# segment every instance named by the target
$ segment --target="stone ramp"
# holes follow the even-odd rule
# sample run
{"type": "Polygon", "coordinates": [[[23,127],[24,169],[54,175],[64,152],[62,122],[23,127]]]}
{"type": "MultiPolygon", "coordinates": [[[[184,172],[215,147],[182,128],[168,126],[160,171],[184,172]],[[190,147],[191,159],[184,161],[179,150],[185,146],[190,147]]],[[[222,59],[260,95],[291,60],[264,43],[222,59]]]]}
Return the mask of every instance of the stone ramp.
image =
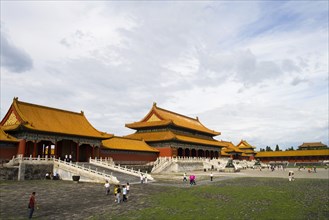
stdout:
{"type": "Polygon", "coordinates": [[[83,166],[89,168],[90,166],[90,169],[95,170],[109,174],[114,176],[119,180],[121,184],[124,184],[128,182],[131,183],[138,183],[140,182],[140,178],[135,176],[124,173],[123,173],[106,168],[93,164],[86,162],[79,162],[78,165],[83,166]]]}

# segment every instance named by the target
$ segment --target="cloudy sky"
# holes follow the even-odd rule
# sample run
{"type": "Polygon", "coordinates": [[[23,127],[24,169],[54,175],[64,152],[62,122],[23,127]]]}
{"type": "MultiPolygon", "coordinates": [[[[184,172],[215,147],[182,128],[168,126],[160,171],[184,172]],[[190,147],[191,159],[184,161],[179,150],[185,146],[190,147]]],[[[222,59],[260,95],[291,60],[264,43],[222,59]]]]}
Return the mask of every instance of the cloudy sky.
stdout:
{"type": "Polygon", "coordinates": [[[135,131],[127,128],[124,124],[142,120],[155,101],[159,107],[192,117],[198,116],[204,126],[223,133],[216,139],[230,141],[237,145],[242,138],[259,149],[278,144],[282,150],[293,145],[295,149],[304,142],[321,142],[328,145],[329,134],[328,119],[328,1],[214,1],[210,2],[200,1],[164,2],[74,1],[70,2],[58,1],[1,1],[1,120],[16,96],[22,101],[78,112],[83,110],[88,120],[99,130],[118,135],[130,134],[135,131]]]}

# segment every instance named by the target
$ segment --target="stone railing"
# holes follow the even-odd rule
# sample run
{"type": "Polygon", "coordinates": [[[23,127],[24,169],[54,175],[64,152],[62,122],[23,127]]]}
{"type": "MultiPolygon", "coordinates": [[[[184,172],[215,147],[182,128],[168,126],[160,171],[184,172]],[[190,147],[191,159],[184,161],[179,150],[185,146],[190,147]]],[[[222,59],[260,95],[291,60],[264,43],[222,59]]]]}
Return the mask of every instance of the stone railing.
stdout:
{"type": "Polygon", "coordinates": [[[156,161],[155,161],[151,172],[154,173],[158,173],[160,172],[172,163],[172,158],[170,157],[158,157],[156,161]]]}
{"type": "MultiPolygon", "coordinates": [[[[179,162],[182,163],[189,163],[200,162],[210,164],[212,160],[210,158],[198,157],[159,157],[154,163],[153,170],[152,168],[152,173],[158,173],[162,171],[171,165],[171,164],[179,162]]],[[[211,168],[211,165],[210,166],[211,168]]]]}
{"type": "Polygon", "coordinates": [[[62,175],[60,175],[63,180],[73,180],[71,179],[73,175],[78,175],[82,176],[86,178],[86,181],[95,182],[105,182],[105,180],[107,180],[111,183],[118,184],[119,182],[117,178],[115,176],[104,173],[106,172],[102,172],[95,170],[89,168],[91,167],[86,167],[83,165],[81,166],[75,163],[62,161],[62,160],[51,157],[50,158],[46,157],[43,158],[39,156],[35,158],[31,157],[33,156],[28,157],[16,156],[18,157],[13,157],[13,158],[8,164],[7,162],[7,166],[13,166],[18,165],[23,163],[26,164],[54,164],[54,173],[60,171],[58,170],[63,170],[63,171],[62,175]]]}
{"type": "Polygon", "coordinates": [[[59,160],[54,158],[54,169],[62,169],[75,174],[73,175],[77,175],[84,176],[92,180],[98,180],[95,182],[103,182],[107,179],[110,183],[117,184],[119,183],[118,179],[114,176],[109,174],[104,173],[106,172],[101,172],[96,169],[96,170],[91,169],[90,167],[86,167],[83,165],[79,165],[71,162],[67,162],[59,160]]]}
{"type": "Polygon", "coordinates": [[[89,161],[89,163],[99,166],[109,169],[119,172],[139,177],[142,175],[147,177],[147,179],[151,181],[155,179],[152,176],[146,172],[142,172],[139,170],[130,169],[125,166],[116,165],[107,158],[101,159],[103,158],[98,159],[96,158],[94,159],[90,158],[89,161]]]}

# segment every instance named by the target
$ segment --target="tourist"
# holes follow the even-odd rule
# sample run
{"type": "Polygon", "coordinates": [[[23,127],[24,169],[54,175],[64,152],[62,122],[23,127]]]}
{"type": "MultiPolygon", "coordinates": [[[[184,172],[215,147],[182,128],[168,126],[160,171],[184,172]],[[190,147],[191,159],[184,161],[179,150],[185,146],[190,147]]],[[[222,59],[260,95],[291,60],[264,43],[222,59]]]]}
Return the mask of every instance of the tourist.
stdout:
{"type": "Polygon", "coordinates": [[[183,182],[187,182],[186,171],[183,175],[183,182]]]}
{"type": "Polygon", "coordinates": [[[120,185],[117,185],[117,189],[116,198],[118,205],[121,201],[121,190],[120,185]]]}
{"type": "Polygon", "coordinates": [[[127,195],[127,199],[129,194],[130,188],[130,186],[129,181],[126,185],[127,195]]]}
{"type": "Polygon", "coordinates": [[[210,180],[213,181],[213,173],[211,172],[210,176],[210,180]]]}
{"type": "Polygon", "coordinates": [[[56,171],[53,177],[53,180],[59,180],[59,174],[56,172],[58,171],[56,171]]]}
{"type": "Polygon", "coordinates": [[[126,202],[127,202],[127,190],[125,185],[123,185],[122,188],[123,200],[121,201],[126,202]]]}
{"type": "Polygon", "coordinates": [[[293,171],[289,171],[288,177],[289,181],[294,181],[294,172],[293,171]]]}
{"type": "Polygon", "coordinates": [[[144,180],[143,174],[141,174],[140,177],[141,184],[143,184],[144,180]]]}
{"type": "Polygon", "coordinates": [[[30,197],[28,206],[29,210],[29,219],[31,219],[35,208],[36,206],[36,200],[35,198],[36,192],[32,192],[31,196],[30,197]]]}
{"type": "Polygon", "coordinates": [[[147,184],[148,179],[146,174],[144,178],[144,183],[147,184]]]}
{"type": "Polygon", "coordinates": [[[190,175],[189,180],[190,178],[190,185],[196,185],[196,181],[195,183],[196,178],[195,175],[190,175]]]}
{"type": "Polygon", "coordinates": [[[72,162],[72,155],[70,153],[69,158],[69,162],[72,162]]]}
{"type": "Polygon", "coordinates": [[[313,167],[314,173],[316,173],[316,166],[313,167]]]}
{"type": "Polygon", "coordinates": [[[107,179],[105,185],[104,183],[106,195],[109,195],[110,191],[110,184],[107,179]]]}
{"type": "Polygon", "coordinates": [[[115,202],[117,202],[117,198],[118,188],[116,184],[114,187],[114,190],[115,202]]]}
{"type": "Polygon", "coordinates": [[[47,180],[51,179],[50,176],[49,172],[47,172],[46,175],[46,179],[49,179],[47,180]]]}

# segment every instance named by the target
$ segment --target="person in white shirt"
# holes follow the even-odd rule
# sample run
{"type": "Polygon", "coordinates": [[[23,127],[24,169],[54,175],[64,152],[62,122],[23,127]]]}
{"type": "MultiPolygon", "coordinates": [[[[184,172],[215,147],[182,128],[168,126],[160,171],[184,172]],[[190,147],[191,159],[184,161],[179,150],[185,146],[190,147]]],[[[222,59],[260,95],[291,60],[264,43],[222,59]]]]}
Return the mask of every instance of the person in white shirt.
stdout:
{"type": "Polygon", "coordinates": [[[125,185],[122,186],[123,201],[123,202],[127,202],[127,189],[125,185]]]}
{"type": "Polygon", "coordinates": [[[104,183],[106,195],[109,195],[110,193],[110,184],[107,179],[105,185],[104,183]]]}

